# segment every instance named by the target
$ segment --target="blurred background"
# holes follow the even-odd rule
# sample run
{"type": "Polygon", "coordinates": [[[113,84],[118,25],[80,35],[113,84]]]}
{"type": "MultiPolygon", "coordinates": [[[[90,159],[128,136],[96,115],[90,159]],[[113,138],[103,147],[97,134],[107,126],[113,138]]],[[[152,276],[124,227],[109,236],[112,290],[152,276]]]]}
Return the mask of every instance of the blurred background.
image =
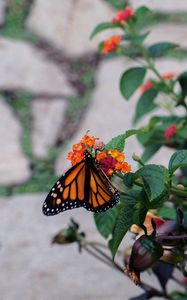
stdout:
{"type": "MultiPolygon", "coordinates": [[[[81,221],[81,229],[86,231],[90,239],[102,240],[97,233],[91,214],[83,209],[79,209],[52,217],[43,216],[41,207],[46,195],[58,176],[70,166],[66,156],[73,143],[78,142],[81,136],[90,130],[90,134],[98,137],[105,142],[131,128],[138,91],[128,104],[119,93],[119,79],[123,71],[134,64],[131,60],[111,57],[104,58],[97,51],[98,42],[112,33],[108,31],[90,41],[89,36],[96,25],[101,22],[109,21],[113,18],[116,9],[123,8],[126,2],[121,0],[0,0],[0,271],[0,300],[15,300],[104,299],[125,299],[140,294],[141,290],[127,279],[87,254],[79,254],[75,245],[60,246],[51,244],[51,240],[58,230],[65,226],[72,215],[77,222],[81,221]]],[[[149,25],[151,33],[146,43],[168,40],[182,45],[180,50],[163,60],[159,60],[157,64],[162,73],[167,72],[177,73],[187,69],[187,0],[172,1],[166,0],[135,0],[130,2],[134,9],[143,4],[154,10],[154,17],[149,25]]],[[[127,160],[135,166],[131,158],[133,151],[140,156],[142,148],[133,137],[128,141],[125,151],[127,160]]],[[[162,149],[151,161],[167,165],[171,150],[162,149]]]]}

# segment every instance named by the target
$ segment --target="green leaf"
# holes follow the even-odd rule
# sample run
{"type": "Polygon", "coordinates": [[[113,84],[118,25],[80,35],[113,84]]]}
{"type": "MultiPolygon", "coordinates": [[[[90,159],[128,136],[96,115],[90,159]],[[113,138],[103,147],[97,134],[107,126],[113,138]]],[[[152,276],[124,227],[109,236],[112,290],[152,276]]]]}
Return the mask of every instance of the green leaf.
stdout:
{"type": "Polygon", "coordinates": [[[156,97],[158,95],[158,91],[154,90],[155,89],[151,89],[149,90],[144,92],[139,99],[137,104],[134,119],[134,123],[138,122],[143,116],[152,111],[156,108],[157,108],[157,106],[153,101],[156,97]]]}
{"type": "Polygon", "coordinates": [[[180,74],[177,79],[181,87],[182,91],[182,95],[184,98],[187,94],[187,72],[184,72],[180,74]]]}
{"type": "Polygon", "coordinates": [[[105,148],[106,150],[115,149],[121,152],[124,150],[125,141],[126,137],[126,133],[119,135],[116,137],[112,138],[112,140],[108,142],[105,146],[105,148]]]}
{"type": "Polygon", "coordinates": [[[140,44],[143,43],[144,40],[146,39],[150,32],[149,31],[147,32],[143,33],[145,34],[140,34],[135,36],[131,34],[128,33],[123,35],[122,38],[122,40],[129,41],[130,41],[135,44],[136,43],[140,44]]]}
{"type": "Polygon", "coordinates": [[[187,150],[179,150],[177,151],[172,155],[170,159],[168,168],[171,174],[173,174],[178,168],[183,167],[187,167],[187,150]]]}
{"type": "MultiPolygon", "coordinates": [[[[136,201],[135,196],[132,194],[130,194],[126,196],[125,202],[119,213],[114,229],[113,233],[112,238],[109,242],[109,247],[111,250],[113,257],[114,258],[118,248],[123,238],[131,226],[132,225],[132,221],[134,205],[136,201]]],[[[122,201],[122,197],[124,198],[124,196],[122,196],[121,195],[121,199],[122,201]]]]}
{"type": "Polygon", "coordinates": [[[124,72],[121,77],[120,82],[120,90],[124,98],[128,100],[137,89],[142,83],[146,73],[146,69],[141,67],[133,67],[124,72]]]}
{"type": "Polygon", "coordinates": [[[148,24],[149,24],[150,20],[151,15],[152,16],[151,12],[149,8],[145,6],[142,6],[138,8],[135,13],[136,21],[136,26],[139,31],[148,24]]]}
{"type": "Polygon", "coordinates": [[[150,201],[152,201],[162,195],[165,191],[165,170],[163,167],[151,164],[149,165],[147,165],[139,169],[135,174],[136,175],[134,176],[141,177],[144,183],[145,191],[150,201]]]}
{"type": "Polygon", "coordinates": [[[155,58],[163,56],[169,51],[174,49],[179,46],[178,45],[170,42],[159,42],[161,43],[156,43],[152,45],[148,48],[148,54],[151,58],[155,58]]]}
{"type": "Polygon", "coordinates": [[[137,134],[141,134],[145,133],[145,129],[130,129],[132,130],[127,130],[124,134],[118,135],[118,136],[111,139],[105,146],[105,148],[106,150],[115,149],[121,152],[124,150],[125,142],[126,139],[131,136],[137,134]]]}
{"type": "Polygon", "coordinates": [[[171,292],[169,296],[174,300],[186,300],[187,298],[187,292],[182,292],[175,290],[177,291],[173,291],[172,294],[171,292]]]}
{"type": "Polygon", "coordinates": [[[119,28],[123,29],[123,27],[120,23],[116,23],[106,22],[105,23],[101,23],[96,26],[92,32],[90,36],[90,40],[91,39],[97,34],[100,32],[108,29],[119,28]]]}
{"type": "Polygon", "coordinates": [[[161,145],[157,144],[151,144],[147,146],[146,146],[142,155],[141,158],[144,163],[148,161],[161,147],[161,145]]]}
{"type": "Polygon", "coordinates": [[[143,224],[147,210],[147,209],[143,203],[147,201],[145,201],[144,192],[142,195],[142,191],[138,190],[132,190],[126,195],[121,195],[121,202],[123,205],[118,215],[118,216],[113,232],[112,238],[109,242],[109,247],[111,250],[113,257],[114,258],[118,248],[123,238],[127,232],[130,228],[132,224],[136,223],[138,225],[143,224]]]}
{"type": "Polygon", "coordinates": [[[186,125],[180,129],[177,133],[177,137],[178,136],[183,139],[186,140],[187,140],[187,125],[186,125]]]}
{"type": "Polygon", "coordinates": [[[123,179],[124,184],[128,187],[132,187],[134,182],[134,177],[133,173],[129,172],[131,173],[128,173],[124,174],[123,179]]]}
{"type": "Polygon", "coordinates": [[[107,212],[99,213],[94,213],[94,218],[96,226],[101,235],[105,238],[108,238],[109,236],[113,231],[113,229],[115,225],[119,210],[119,205],[117,205],[112,208],[106,211],[107,212]]]}
{"type": "Polygon", "coordinates": [[[161,208],[158,213],[158,216],[163,218],[166,219],[172,220],[176,220],[176,209],[175,209],[171,207],[168,207],[165,206],[161,207],[161,208]]]}

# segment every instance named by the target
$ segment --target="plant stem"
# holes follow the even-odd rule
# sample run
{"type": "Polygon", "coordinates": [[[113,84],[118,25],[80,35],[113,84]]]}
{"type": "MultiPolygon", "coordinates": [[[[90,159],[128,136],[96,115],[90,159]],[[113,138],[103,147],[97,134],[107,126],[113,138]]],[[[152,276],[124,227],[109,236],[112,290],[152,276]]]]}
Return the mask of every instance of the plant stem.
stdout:
{"type": "Polygon", "coordinates": [[[175,195],[183,197],[187,197],[187,190],[181,190],[174,187],[173,186],[170,190],[171,193],[175,195]]]}
{"type": "MultiPolygon", "coordinates": [[[[84,241],[84,244],[81,245],[84,250],[88,252],[88,253],[107,265],[113,268],[114,268],[122,273],[126,276],[124,272],[124,269],[117,263],[112,260],[112,258],[100,249],[99,250],[98,246],[103,246],[104,245],[96,242],[92,242],[84,241]],[[91,247],[92,249],[88,248],[91,247]]],[[[146,283],[141,281],[140,285],[139,285],[143,290],[152,294],[159,297],[164,297],[167,299],[172,299],[164,292],[162,292],[154,288],[146,283]]]]}

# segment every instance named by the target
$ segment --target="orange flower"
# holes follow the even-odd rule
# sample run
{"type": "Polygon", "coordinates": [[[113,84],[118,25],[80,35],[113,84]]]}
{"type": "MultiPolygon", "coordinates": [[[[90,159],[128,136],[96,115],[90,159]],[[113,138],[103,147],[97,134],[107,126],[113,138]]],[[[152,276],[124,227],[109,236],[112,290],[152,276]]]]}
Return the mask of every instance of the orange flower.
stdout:
{"type": "Polygon", "coordinates": [[[119,150],[113,149],[112,150],[108,150],[108,154],[114,158],[116,158],[117,157],[119,152],[117,151],[119,150]]]}
{"type": "Polygon", "coordinates": [[[74,144],[72,148],[74,152],[75,151],[81,151],[82,149],[83,148],[81,143],[76,143],[78,144],[74,144]]]}
{"type": "Polygon", "coordinates": [[[127,7],[123,10],[119,10],[116,14],[112,20],[113,23],[119,22],[120,23],[123,25],[126,21],[134,16],[134,13],[131,7],[129,6],[125,6],[127,7]]]}
{"type": "Polygon", "coordinates": [[[128,163],[124,161],[125,158],[124,153],[120,152],[119,151],[115,149],[107,150],[102,150],[105,145],[104,144],[104,143],[97,138],[96,137],[85,134],[79,143],[74,144],[72,147],[72,151],[68,152],[67,159],[71,161],[71,163],[73,166],[78,163],[82,160],[84,159],[84,153],[85,149],[89,149],[87,150],[94,156],[105,173],[110,177],[116,172],[123,172],[123,173],[131,171],[131,167],[128,163]],[[101,145],[100,149],[97,147],[101,145]]]}
{"type": "Polygon", "coordinates": [[[118,162],[122,163],[124,161],[125,157],[123,153],[118,153],[117,157],[116,158],[118,162]]]}
{"type": "Polygon", "coordinates": [[[96,140],[98,140],[98,138],[96,138],[93,136],[91,137],[86,134],[85,134],[81,140],[80,142],[84,145],[90,148],[92,148],[95,143],[96,140]]]}
{"type": "Polygon", "coordinates": [[[130,165],[126,162],[124,162],[121,166],[121,170],[123,173],[127,173],[131,172],[131,165],[130,165]]]}
{"type": "Polygon", "coordinates": [[[104,42],[103,48],[101,52],[102,54],[106,54],[113,51],[117,49],[118,45],[120,42],[122,38],[122,36],[120,35],[115,35],[113,36],[112,36],[106,40],[104,42]]]}
{"type": "Polygon", "coordinates": [[[97,160],[99,161],[105,158],[107,157],[105,156],[107,156],[105,151],[101,151],[103,152],[98,153],[96,157],[97,160]]]}

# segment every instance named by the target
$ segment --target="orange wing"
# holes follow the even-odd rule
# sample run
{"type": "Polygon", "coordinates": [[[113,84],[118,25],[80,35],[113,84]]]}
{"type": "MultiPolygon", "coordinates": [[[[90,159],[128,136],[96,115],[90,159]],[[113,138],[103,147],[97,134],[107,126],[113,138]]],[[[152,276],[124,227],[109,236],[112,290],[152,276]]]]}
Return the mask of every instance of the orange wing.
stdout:
{"type": "Polygon", "coordinates": [[[104,172],[100,168],[100,167],[93,163],[93,165],[90,169],[90,179],[89,194],[89,198],[86,204],[85,208],[91,211],[98,212],[103,212],[112,207],[119,201],[120,196],[117,190],[112,184],[104,172]]]}
{"type": "Polygon", "coordinates": [[[55,184],[52,188],[47,197],[43,205],[43,213],[46,215],[54,215],[66,210],[71,209],[82,206],[85,199],[85,190],[84,190],[86,174],[86,170],[85,159],[68,170],[55,184]]]}

